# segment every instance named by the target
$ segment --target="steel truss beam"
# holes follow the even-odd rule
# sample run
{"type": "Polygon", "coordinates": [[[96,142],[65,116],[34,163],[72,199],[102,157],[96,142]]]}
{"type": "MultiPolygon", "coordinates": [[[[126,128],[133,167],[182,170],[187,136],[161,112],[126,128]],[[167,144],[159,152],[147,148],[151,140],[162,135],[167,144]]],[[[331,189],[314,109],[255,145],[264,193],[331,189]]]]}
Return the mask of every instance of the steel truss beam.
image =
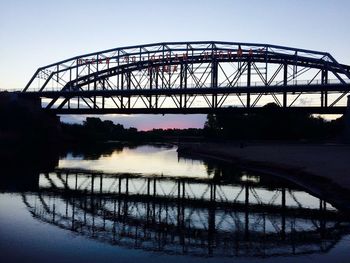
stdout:
{"type": "Polygon", "coordinates": [[[46,109],[58,113],[74,113],[78,114],[87,112],[100,114],[114,112],[132,113],[136,112],[151,113],[168,113],[173,112],[190,113],[197,112],[199,108],[206,108],[210,111],[228,107],[241,107],[247,109],[260,107],[266,101],[273,101],[282,108],[305,108],[309,106],[311,111],[333,113],[344,112],[344,97],[350,93],[350,67],[338,63],[329,53],[271,45],[243,43],[215,42],[181,42],[177,43],[162,43],[112,49],[76,57],[43,67],[38,70],[20,95],[46,99],[45,105],[46,109]],[[320,98],[308,105],[301,99],[305,98],[315,100],[315,96],[320,98]],[[34,91],[34,79],[38,84],[38,89],[34,91]],[[330,79],[330,75],[334,77],[335,81],[330,79]]]}

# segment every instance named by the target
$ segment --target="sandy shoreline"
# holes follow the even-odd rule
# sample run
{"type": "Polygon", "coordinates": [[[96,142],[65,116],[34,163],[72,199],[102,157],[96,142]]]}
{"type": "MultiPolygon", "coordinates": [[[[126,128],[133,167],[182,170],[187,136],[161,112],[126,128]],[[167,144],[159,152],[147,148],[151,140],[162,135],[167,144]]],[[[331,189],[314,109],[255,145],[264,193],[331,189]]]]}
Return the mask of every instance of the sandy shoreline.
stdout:
{"type": "Polygon", "coordinates": [[[324,144],[312,144],[262,143],[247,144],[243,148],[237,143],[187,143],[179,145],[179,152],[235,163],[253,170],[258,170],[267,173],[286,178],[296,183],[309,190],[318,196],[329,200],[337,206],[350,213],[350,145],[324,144]]]}

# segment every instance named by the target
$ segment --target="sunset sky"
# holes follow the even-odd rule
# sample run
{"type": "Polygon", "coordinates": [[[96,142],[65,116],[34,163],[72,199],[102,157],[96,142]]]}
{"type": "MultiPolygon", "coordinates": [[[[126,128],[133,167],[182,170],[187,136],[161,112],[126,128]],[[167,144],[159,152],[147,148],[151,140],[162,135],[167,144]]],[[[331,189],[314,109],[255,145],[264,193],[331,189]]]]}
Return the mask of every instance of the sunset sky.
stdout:
{"type": "MultiPolygon", "coordinates": [[[[350,64],[349,42],[350,44],[349,19],[350,1],[346,0],[292,0],[288,1],[274,0],[257,0],[245,1],[223,0],[219,1],[205,0],[198,1],[190,0],[163,1],[157,0],[150,1],[132,0],[111,1],[105,0],[97,1],[81,0],[71,1],[65,0],[51,1],[1,0],[0,5],[0,89],[19,90],[23,88],[37,68],[60,60],[82,54],[116,47],[158,42],[208,40],[266,43],[330,52],[340,63],[350,64]]],[[[133,126],[139,129],[202,127],[205,120],[205,115],[122,115],[107,115],[102,118],[112,120],[117,123],[121,123],[128,127],[133,126]]],[[[82,122],[82,116],[68,116],[61,119],[70,122],[82,122]]]]}

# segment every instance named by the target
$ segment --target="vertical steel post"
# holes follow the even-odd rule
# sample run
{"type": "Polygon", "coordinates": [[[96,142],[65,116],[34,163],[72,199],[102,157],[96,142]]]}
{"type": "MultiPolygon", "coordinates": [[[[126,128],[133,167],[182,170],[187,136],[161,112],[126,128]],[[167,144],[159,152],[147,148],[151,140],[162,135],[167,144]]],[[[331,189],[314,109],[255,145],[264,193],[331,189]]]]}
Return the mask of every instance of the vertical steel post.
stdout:
{"type": "Polygon", "coordinates": [[[120,197],[121,191],[121,185],[122,181],[121,183],[122,179],[123,178],[119,177],[118,190],[118,194],[120,197]]]}
{"type": "Polygon", "coordinates": [[[92,174],[91,179],[91,194],[95,193],[94,192],[94,181],[95,177],[94,179],[94,174],[92,174]]]}
{"type": "Polygon", "coordinates": [[[153,195],[155,198],[156,194],[156,178],[154,178],[153,185],[153,195]]]}
{"type": "MultiPolygon", "coordinates": [[[[322,88],[326,86],[328,83],[328,71],[325,69],[323,69],[321,75],[321,80],[322,88]]],[[[328,105],[328,93],[326,90],[321,92],[321,106],[323,107],[327,107],[328,105]]]]}
{"type": "MultiPolygon", "coordinates": [[[[218,86],[218,62],[216,58],[213,58],[212,62],[211,73],[211,87],[213,88],[217,88],[218,86]]],[[[213,93],[212,96],[212,108],[216,108],[217,104],[217,95],[216,97],[213,93]]]]}
{"type": "Polygon", "coordinates": [[[182,198],[185,198],[185,182],[183,179],[182,184],[182,198]]]}
{"type": "MultiPolygon", "coordinates": [[[[180,89],[184,88],[183,87],[183,63],[181,63],[180,66],[180,89]]],[[[180,95],[180,108],[182,109],[183,105],[182,98],[183,100],[183,96],[181,93],[180,95]]]]}
{"type": "MultiPolygon", "coordinates": [[[[90,64],[88,64],[88,75],[90,75],[91,71],[90,64]]],[[[90,89],[90,80],[88,83],[88,92],[90,89]]],[[[78,76],[78,68],[77,66],[77,71],[76,75],[78,76]]]]}
{"type": "MultiPolygon", "coordinates": [[[[183,75],[184,73],[183,80],[183,88],[186,89],[187,89],[187,73],[188,65],[186,61],[184,64],[184,70],[183,75]]],[[[183,108],[187,108],[187,95],[185,92],[184,97],[184,101],[183,108]]]]}
{"type": "Polygon", "coordinates": [[[86,225],[87,219],[86,221],[87,217],[86,218],[87,210],[87,197],[85,197],[84,200],[84,210],[83,208],[84,212],[84,225],[86,225]]]}
{"type": "Polygon", "coordinates": [[[214,203],[215,203],[216,199],[216,185],[215,183],[211,183],[210,186],[210,201],[214,203]]]}
{"type": "Polygon", "coordinates": [[[113,210],[113,225],[112,229],[113,237],[113,241],[115,241],[116,231],[116,199],[112,200],[114,201],[113,210]]]}
{"type": "MultiPolygon", "coordinates": [[[[96,58],[96,73],[98,73],[99,69],[99,63],[98,65],[99,55],[97,55],[96,58]]],[[[94,109],[98,108],[97,107],[97,99],[95,94],[93,98],[94,104],[94,109]]],[[[94,91],[98,90],[97,89],[97,84],[96,79],[95,77],[94,86],[94,91]]]]}
{"type": "Polygon", "coordinates": [[[127,196],[129,192],[129,179],[130,178],[126,177],[126,189],[125,192],[127,196]]]}
{"type": "MultiPolygon", "coordinates": [[[[93,99],[93,107],[95,110],[97,105],[96,104],[96,94],[94,94],[93,99]]],[[[94,91],[98,90],[97,89],[97,83],[95,78],[94,83],[94,91]]]]}
{"type": "Polygon", "coordinates": [[[77,191],[77,183],[78,179],[78,175],[76,172],[75,177],[75,191],[77,191]]]}
{"type": "Polygon", "coordinates": [[[55,222],[55,203],[53,203],[53,215],[52,222],[55,222]]]}
{"type": "MultiPolygon", "coordinates": [[[[72,69],[70,69],[69,72],[69,80],[70,78],[69,82],[71,86],[72,74],[72,69]]],[[[70,109],[70,100],[68,100],[68,109],[70,109]]],[[[79,100],[79,95],[78,98],[79,100]]]]}
{"type": "MultiPolygon", "coordinates": [[[[124,73],[121,73],[121,82],[120,89],[123,90],[124,90],[124,73]]],[[[121,95],[120,98],[120,104],[121,102],[120,108],[124,108],[123,97],[123,95],[121,95]]],[[[119,65],[119,61],[118,59],[118,63],[119,65]]]]}
{"type": "MultiPolygon", "coordinates": [[[[153,70],[154,69],[150,68],[150,90],[152,90],[153,82],[153,70]]],[[[152,95],[149,95],[149,108],[152,108],[152,95]]]]}
{"type": "Polygon", "coordinates": [[[283,240],[285,239],[286,227],[285,209],[286,207],[286,192],[284,186],[281,191],[282,195],[281,199],[282,213],[282,231],[281,229],[282,233],[280,234],[282,234],[282,238],[283,240]]]}
{"type": "Polygon", "coordinates": [[[216,208],[215,206],[211,206],[209,207],[208,216],[208,254],[211,256],[213,253],[213,247],[215,246],[214,241],[215,243],[216,222],[215,218],[216,216],[216,208]]]}
{"type": "MultiPolygon", "coordinates": [[[[129,71],[127,74],[127,89],[130,90],[131,88],[131,74],[129,71]]],[[[129,94],[128,99],[128,107],[130,110],[131,104],[131,98],[129,94]]]]}
{"type": "Polygon", "coordinates": [[[71,225],[71,229],[74,230],[75,216],[75,198],[73,199],[72,210],[72,216],[71,225]]]}
{"type": "MultiPolygon", "coordinates": [[[[158,89],[159,87],[159,67],[156,67],[155,70],[155,88],[158,89]]],[[[159,99],[158,95],[155,95],[155,107],[157,110],[158,106],[158,99],[159,99]]]]}
{"type": "MultiPolygon", "coordinates": [[[[247,87],[249,88],[251,85],[251,61],[248,61],[247,68],[247,87]]],[[[250,96],[250,92],[247,92],[247,108],[250,108],[250,102],[251,98],[250,96]]]]}
{"type": "Polygon", "coordinates": [[[147,178],[147,194],[148,198],[150,194],[150,190],[151,178],[147,178]]]}
{"type": "Polygon", "coordinates": [[[103,178],[103,176],[101,173],[100,178],[100,194],[102,194],[103,178]]]}
{"type": "Polygon", "coordinates": [[[249,237],[249,187],[248,183],[246,183],[245,188],[245,237],[247,241],[249,237]]]}
{"type": "MultiPolygon", "coordinates": [[[[285,61],[283,68],[283,80],[284,88],[286,88],[288,81],[288,66],[286,62],[285,61]]],[[[287,92],[284,91],[283,94],[283,107],[286,108],[287,106],[287,92]]]]}
{"type": "MultiPolygon", "coordinates": [[[[104,109],[105,105],[105,97],[106,96],[102,95],[102,109],[104,109]]],[[[102,89],[105,90],[105,79],[103,79],[102,84],[102,89]]]]}

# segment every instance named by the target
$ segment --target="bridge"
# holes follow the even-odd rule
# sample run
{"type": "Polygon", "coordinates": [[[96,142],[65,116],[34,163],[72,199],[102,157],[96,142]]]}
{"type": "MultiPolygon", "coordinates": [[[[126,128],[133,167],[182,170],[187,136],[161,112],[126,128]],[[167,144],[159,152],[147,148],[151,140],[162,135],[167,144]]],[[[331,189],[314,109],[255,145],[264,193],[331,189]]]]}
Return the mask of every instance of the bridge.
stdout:
{"type": "Polygon", "coordinates": [[[43,109],[58,114],[99,114],[118,113],[131,114],[135,113],[154,114],[177,113],[185,114],[196,113],[212,113],[229,111],[240,112],[251,112],[267,110],[262,106],[269,102],[274,102],[284,111],[337,114],[343,114],[346,110],[346,97],[350,92],[350,66],[338,63],[329,53],[274,45],[264,44],[209,41],[199,42],[176,42],[149,44],[111,49],[74,57],[39,68],[19,95],[23,97],[41,99],[43,109]]]}
{"type": "Polygon", "coordinates": [[[220,177],[214,178],[198,178],[145,175],[119,173],[111,174],[80,170],[57,169],[53,172],[40,174],[38,191],[22,193],[23,201],[34,218],[98,241],[124,247],[171,254],[181,254],[204,257],[256,256],[261,257],[321,253],[327,253],[349,230],[349,224],[341,219],[334,208],[323,200],[313,196],[314,204],[302,202],[306,193],[296,186],[282,182],[268,183],[263,177],[259,178],[242,176],[228,180],[220,177]]]}

